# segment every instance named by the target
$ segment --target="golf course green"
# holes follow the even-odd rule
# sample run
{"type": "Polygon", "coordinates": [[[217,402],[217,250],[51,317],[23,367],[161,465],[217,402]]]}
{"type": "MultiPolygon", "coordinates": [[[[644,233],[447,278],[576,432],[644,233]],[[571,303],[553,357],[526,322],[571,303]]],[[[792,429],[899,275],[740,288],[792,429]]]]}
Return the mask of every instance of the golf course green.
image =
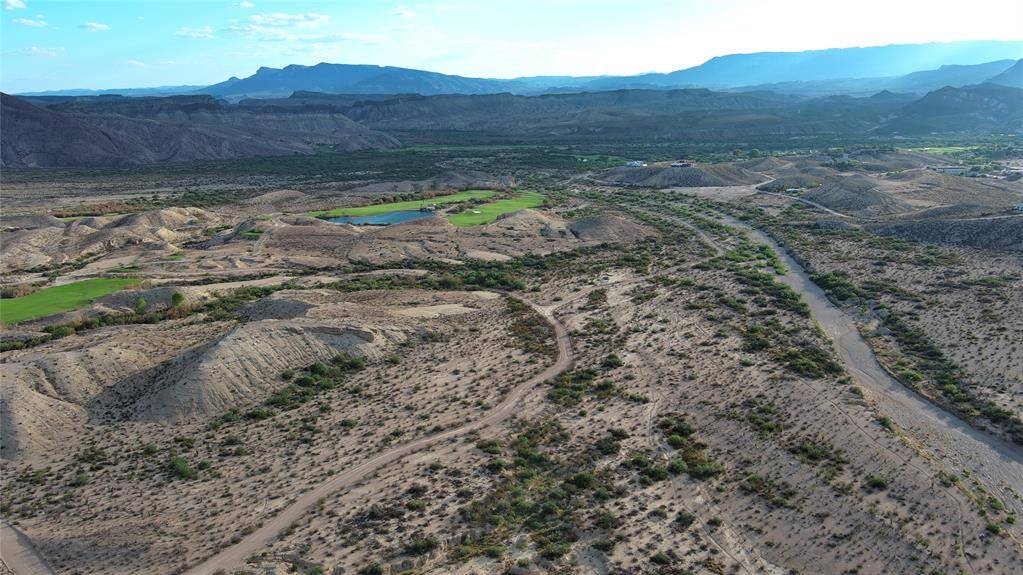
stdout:
{"type": "Polygon", "coordinates": [[[31,294],[16,298],[0,299],[0,321],[9,325],[79,308],[102,296],[119,291],[129,286],[137,284],[139,280],[131,278],[94,278],[43,289],[31,294]]]}
{"type": "Polygon", "coordinates": [[[537,192],[519,192],[516,197],[497,200],[462,212],[448,216],[449,222],[458,227],[469,227],[489,223],[501,215],[523,209],[540,207],[543,203],[546,196],[537,192]]]}

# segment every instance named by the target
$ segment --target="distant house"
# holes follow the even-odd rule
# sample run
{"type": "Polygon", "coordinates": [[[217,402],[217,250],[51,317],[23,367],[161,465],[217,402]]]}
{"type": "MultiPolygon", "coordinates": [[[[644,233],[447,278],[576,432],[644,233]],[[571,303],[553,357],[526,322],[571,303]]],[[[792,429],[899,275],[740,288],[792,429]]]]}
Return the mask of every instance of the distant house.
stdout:
{"type": "Polygon", "coordinates": [[[671,167],[692,167],[692,163],[687,161],[681,160],[680,160],[672,163],[671,162],[671,167]]]}
{"type": "Polygon", "coordinates": [[[1023,212],[1023,203],[1019,203],[1021,204],[1017,204],[1014,209],[1018,212],[1023,212]]]}
{"type": "Polygon", "coordinates": [[[631,167],[645,167],[647,166],[646,162],[637,160],[633,160],[635,161],[630,161],[626,163],[626,166],[631,167]]]}
{"type": "Polygon", "coordinates": [[[967,168],[960,166],[931,166],[930,169],[935,172],[948,174],[955,175],[961,175],[966,172],[967,168]]]}

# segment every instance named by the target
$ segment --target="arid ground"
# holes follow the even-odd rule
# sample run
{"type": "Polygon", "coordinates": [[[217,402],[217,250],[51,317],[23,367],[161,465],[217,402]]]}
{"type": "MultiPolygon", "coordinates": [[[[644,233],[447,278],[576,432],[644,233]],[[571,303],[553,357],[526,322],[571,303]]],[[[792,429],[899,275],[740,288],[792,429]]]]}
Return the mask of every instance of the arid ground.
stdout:
{"type": "Polygon", "coordinates": [[[771,574],[810,573],[1023,573],[1023,214],[1023,181],[952,175],[927,169],[944,160],[921,152],[863,147],[836,156],[799,154],[625,168],[609,155],[591,165],[549,165],[538,153],[480,148],[422,153],[402,165],[392,151],[351,157],[328,168],[300,159],[141,168],[13,171],[5,175],[0,255],[3,274],[0,424],[4,570],[16,573],[388,573],[771,574]],[[493,198],[439,204],[412,221],[383,226],[350,225],[314,217],[317,211],[434,198],[465,190],[492,190],[493,198]],[[455,213],[488,216],[492,200],[514,205],[527,191],[543,194],[542,205],[459,226],[455,213]]]}

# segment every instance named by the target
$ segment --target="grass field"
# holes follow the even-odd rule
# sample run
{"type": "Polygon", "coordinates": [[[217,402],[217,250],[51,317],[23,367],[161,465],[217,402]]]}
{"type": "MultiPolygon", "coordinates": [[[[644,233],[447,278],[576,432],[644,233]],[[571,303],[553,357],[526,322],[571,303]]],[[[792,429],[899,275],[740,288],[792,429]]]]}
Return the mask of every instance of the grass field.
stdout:
{"type": "Polygon", "coordinates": [[[0,321],[9,325],[83,307],[96,298],[119,291],[127,287],[138,283],[138,279],[124,278],[96,278],[43,289],[23,297],[7,299],[0,299],[0,321]]]}
{"type": "Polygon", "coordinates": [[[493,221],[502,214],[517,211],[522,209],[540,207],[543,203],[545,198],[543,194],[536,192],[522,192],[513,198],[498,200],[461,213],[448,216],[448,220],[454,225],[460,227],[468,227],[488,223],[493,221]]]}
{"type": "Polygon", "coordinates": [[[972,146],[941,146],[937,147],[908,148],[909,151],[914,151],[923,152],[940,155],[954,155],[974,149],[972,146]]]}
{"type": "Polygon", "coordinates": [[[423,200],[416,200],[373,205],[350,208],[339,208],[331,210],[313,212],[309,214],[314,217],[366,216],[377,215],[396,211],[417,210],[425,206],[434,205],[441,205],[462,202],[474,199],[486,199],[493,196],[497,192],[485,190],[470,190],[423,200]]]}

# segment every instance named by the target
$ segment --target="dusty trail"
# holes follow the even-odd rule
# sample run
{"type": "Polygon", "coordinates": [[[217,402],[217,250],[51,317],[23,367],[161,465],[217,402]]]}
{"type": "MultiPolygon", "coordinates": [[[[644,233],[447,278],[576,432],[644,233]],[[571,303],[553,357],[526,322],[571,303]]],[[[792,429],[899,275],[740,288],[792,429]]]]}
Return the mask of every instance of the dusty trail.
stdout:
{"type": "Polygon", "coordinates": [[[822,205],[816,202],[799,197],[778,193],[761,190],[757,190],[758,193],[787,199],[813,207],[821,210],[831,215],[843,218],[849,218],[849,216],[822,205]]]}
{"type": "Polygon", "coordinates": [[[208,575],[222,569],[227,572],[243,563],[248,557],[261,551],[277,539],[279,533],[303,516],[322,499],[338,491],[352,486],[380,468],[401,458],[505,420],[515,413],[522,398],[536,386],[566,371],[572,363],[571,340],[563,324],[553,316],[556,308],[569,304],[572,300],[549,306],[541,306],[524,298],[520,298],[545,318],[555,331],[558,350],[557,361],[542,372],[515,387],[502,402],[484,417],[451,430],[418,439],[381,454],[357,466],[344,471],[327,480],[301,496],[240,541],[224,549],[202,563],[186,571],[184,575],[208,575]]]}
{"type": "Polygon", "coordinates": [[[0,519],[0,564],[15,575],[51,575],[55,573],[46,561],[37,551],[29,538],[5,519],[0,519]]]}
{"type": "MultiPolygon", "coordinates": [[[[799,294],[809,306],[813,317],[832,341],[839,356],[855,382],[868,389],[877,400],[883,412],[927,449],[929,456],[942,463],[950,473],[960,474],[965,470],[984,484],[1014,513],[1023,512],[1023,449],[975,428],[907,388],[888,374],[879,364],[872,350],[861,335],[854,320],[834,305],[788,252],[769,235],[733,217],[719,214],[727,224],[744,231],[754,240],[767,245],[777,252],[788,271],[780,280],[799,294]]],[[[684,219],[658,214],[682,225],[687,225],[684,219]]],[[[711,238],[704,236],[719,252],[724,248],[711,238]]]]}
{"type": "Polygon", "coordinates": [[[781,280],[802,296],[811,309],[813,317],[833,342],[837,352],[855,382],[866,388],[876,397],[882,410],[902,428],[925,445],[932,455],[947,466],[950,472],[959,473],[967,469],[998,496],[1008,508],[1018,514],[1023,510],[1023,449],[972,427],[957,417],[926,400],[891,377],[879,364],[872,350],[860,334],[854,320],[830,302],[822,291],[785,249],[765,233],[733,218],[725,217],[726,222],[747,232],[754,239],[769,246],[776,251],[788,270],[781,280]]]}

